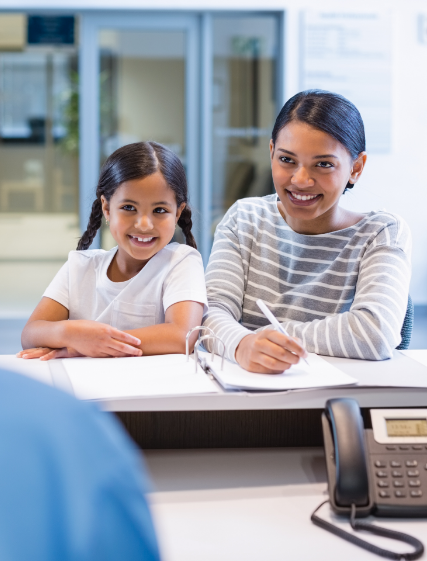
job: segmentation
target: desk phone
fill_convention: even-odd
[[[355,400],[345,399],[328,400],[322,419],[331,507],[339,514],[348,512],[352,503],[357,507],[357,516],[366,516],[371,513],[380,516],[407,517],[427,517],[427,409],[374,409],[370,411],[372,422],[372,429],[364,429],[359,407]]]

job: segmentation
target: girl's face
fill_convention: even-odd
[[[270,140],[270,151],[273,181],[281,203],[281,210],[290,226],[300,232],[315,232],[314,223],[319,231],[328,230],[328,221],[334,229],[339,200],[348,182],[355,183],[361,175],[366,159],[366,153],[362,152],[354,162],[345,147],[331,136],[300,121],[292,121],[279,132],[275,146]],[[306,222],[314,221],[313,225]]]
[[[117,243],[122,257],[131,262],[134,260],[145,263],[169,243],[174,234],[176,225],[184,207],[184,202],[178,209],[174,191],[168,186],[160,171],[141,179],[135,179],[122,183],[108,203],[105,198],[101,197],[103,212],[105,217],[110,223],[110,232]]]

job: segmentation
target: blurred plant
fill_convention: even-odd
[[[79,77],[77,71],[71,71],[70,76],[69,89],[62,92],[61,99],[63,106],[63,123],[67,133],[61,138],[61,146],[65,152],[75,155],[78,155],[79,143]]]
[[[79,74],[75,71],[70,71],[70,87],[62,93],[61,98],[63,105],[63,123],[67,133],[61,138],[61,146],[65,152],[78,156],[79,148]],[[107,70],[100,73],[99,87],[100,85],[100,120],[101,136],[106,128],[110,127],[112,104],[111,97],[107,83],[110,78],[110,74]]]

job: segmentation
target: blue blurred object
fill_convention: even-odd
[[[99,411],[94,405],[81,402],[66,394],[21,375],[0,370],[0,559],[19,561],[78,561],[95,560],[158,561],[159,554],[153,525],[144,494],[148,485],[141,457],[120,425],[110,414]]]

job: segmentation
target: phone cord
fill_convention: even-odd
[[[398,553],[379,547],[356,536],[328,522],[317,515],[318,510],[330,500],[326,500],[319,505],[312,514],[311,519],[314,524],[352,543],[373,553],[385,558],[397,560],[415,560],[420,558],[424,552],[424,546],[422,542],[416,538],[407,534],[383,528],[369,523],[356,520],[356,506],[352,503],[351,508],[350,523],[353,529],[357,531],[366,531],[373,534],[403,542],[408,544],[414,547],[414,551],[407,553]]]

